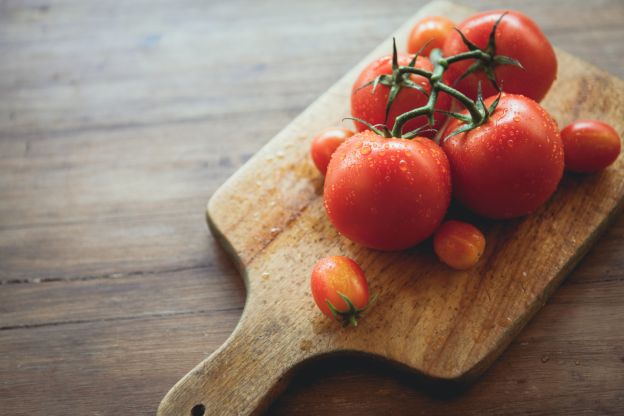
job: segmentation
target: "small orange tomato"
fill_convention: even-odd
[[[595,172],[604,169],[615,161],[620,153],[621,145],[620,137],[615,129],[609,125],[603,122],[595,120],[576,120],[564,128],[561,132],[561,138],[563,143],[565,164],[566,169],[574,172],[585,173]]]
[[[331,157],[335,150],[348,138],[352,136],[354,132],[348,129],[341,127],[335,127],[323,130],[313,138],[310,151],[313,161],[320,172],[325,175]]]
[[[408,43],[407,48],[409,53],[417,53],[427,42],[431,42],[422,50],[421,55],[428,57],[431,51],[436,48],[441,49],[448,34],[453,31],[455,26],[454,22],[445,17],[439,16],[430,16],[418,21],[412,29],[408,38]]]
[[[483,253],[485,248],[485,237],[477,228],[468,223],[451,220],[442,224],[435,233],[433,243],[435,252],[441,261],[453,268],[459,270],[464,270],[472,267],[476,264]]]
[[[357,325],[357,319],[362,311],[369,305],[369,289],[363,272],[357,263],[345,256],[331,256],[320,259],[313,268],[311,280],[311,289],[314,300],[321,311],[328,317],[332,317],[346,325],[350,324]]]

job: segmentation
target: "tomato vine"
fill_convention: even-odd
[[[444,138],[445,140],[457,134],[471,130],[485,123],[498,104],[501,90],[494,74],[494,68],[499,65],[513,65],[523,68],[520,62],[513,58],[496,54],[496,30],[507,13],[503,13],[494,24],[490,33],[487,45],[483,50],[468,39],[459,29],[455,29],[469,50],[452,56],[444,57],[440,49],[434,49],[429,57],[433,65],[433,70],[429,71],[416,67],[415,64],[420,53],[427,45],[423,46],[414,56],[407,67],[398,65],[396,42],[393,38],[392,75],[383,74],[363,86],[373,85],[373,91],[381,84],[390,88],[386,108],[386,119],[396,97],[402,88],[412,88],[417,89],[429,97],[426,104],[405,113],[397,117],[390,131],[387,126],[374,126],[361,119],[354,119],[365,124],[376,133],[384,137],[397,137],[409,139],[416,137],[423,128],[404,133],[403,128],[408,121],[419,116],[427,115],[429,127],[434,125],[433,116],[436,111],[435,107],[440,91],[457,99],[467,110],[469,115],[443,111],[448,115],[460,120],[465,124]],[[476,71],[483,71],[488,79],[499,93],[499,97],[486,109],[479,84],[477,98],[473,100],[458,90],[442,81],[443,74],[450,65],[468,59],[476,60],[457,80],[458,82]],[[431,87],[429,94],[419,85],[410,80],[410,74],[419,75],[427,79]]]

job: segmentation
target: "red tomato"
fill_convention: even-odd
[[[595,172],[604,169],[615,161],[620,153],[621,145],[620,137],[615,129],[609,125],[603,122],[595,120],[576,120],[564,128],[561,132],[561,136],[564,148],[565,164],[566,168],[571,171],[583,173]]]
[[[369,305],[369,289],[363,272],[359,265],[349,258],[344,256],[332,256],[320,259],[313,268],[311,280],[311,289],[314,300],[322,313],[329,317],[334,317],[346,324],[350,323],[356,326],[359,313]],[[341,295],[345,296],[353,306],[353,308],[345,301]],[[336,314],[332,311],[332,307],[336,310]]]
[[[417,22],[412,29],[408,38],[408,42],[407,49],[409,53],[414,54],[418,52],[425,45],[427,45],[420,54],[427,57],[433,49],[442,49],[446,38],[453,30],[455,25],[453,21],[445,17],[439,16],[429,16]]]
[[[417,89],[404,87],[398,93],[389,112],[387,123],[385,119],[386,105],[388,99],[390,87],[378,84],[373,94],[373,85],[362,87],[382,74],[392,74],[392,56],[387,56],[374,61],[363,70],[353,86],[351,98],[351,112],[353,117],[364,120],[373,125],[384,124],[391,130],[394,125],[396,117],[408,111],[426,104],[428,100],[427,96]],[[419,116],[406,123],[403,130],[406,133],[427,124],[427,116]],[[439,93],[435,109],[448,111],[450,104],[450,97],[443,93]],[[428,80],[421,76],[411,74],[410,79],[429,93],[430,87]],[[418,57],[415,67],[430,71],[434,68],[427,57]],[[413,55],[398,54],[398,62],[400,66],[408,66]],[[446,119],[446,115],[437,112],[434,119],[435,123],[434,128],[439,129]],[[354,122],[358,131],[368,130],[367,126],[358,122]],[[423,135],[432,137],[435,133],[423,133]]]
[[[341,127],[335,127],[333,128],[329,128],[321,132],[313,138],[310,151],[312,159],[320,172],[325,175],[331,157],[334,152],[347,138],[352,136],[354,132],[348,129]]]
[[[554,192],[561,178],[563,171],[563,146],[556,123],[544,109],[534,101],[524,96],[503,93],[496,109],[485,124],[467,132],[458,134],[445,141],[442,146],[449,159],[452,173],[454,194],[458,200],[471,210],[486,217],[499,219],[516,217],[528,214],[544,203]],[[448,125],[444,133],[444,138],[463,124],[454,118]],[[497,97],[490,97],[484,101],[488,108]]]
[[[495,54],[509,57],[518,60],[525,69],[512,65],[498,65],[493,69],[500,88],[506,92],[525,95],[539,102],[545,96],[556,77],[557,69],[557,61],[551,44],[533,20],[517,11],[511,11],[504,16],[497,29],[495,39],[496,46]],[[492,27],[503,12],[499,11],[488,11],[474,15],[460,24],[458,28],[466,37],[480,48],[485,50]],[[487,97],[499,93],[488,80],[483,70],[478,70],[453,86],[473,99],[476,99],[478,83],[482,84],[483,96]],[[458,32],[454,32],[447,37],[443,49],[443,55],[447,57],[468,51]],[[444,77],[445,81],[451,85],[473,64],[475,60],[463,60],[450,65]]]
[[[435,252],[441,261],[453,268],[459,270],[463,270],[471,268],[477,263],[484,251],[485,247],[485,238],[479,229],[468,223],[452,220],[446,222],[435,232],[433,242]]]
[[[340,233],[353,241],[370,248],[385,250],[398,250],[413,246],[431,235],[443,219],[450,201],[451,183],[448,161],[443,151],[431,140],[419,137],[410,140],[394,138],[386,139],[370,131],[364,131],[353,136],[337,149],[329,164],[324,187],[324,202],[329,219]]]

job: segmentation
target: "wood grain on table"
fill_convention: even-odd
[[[344,1],[290,2],[282,1],[176,2],[154,1],[110,2],[0,0],[0,283],[0,413],[9,415],[48,414],[152,414],[168,387],[223,343],[238,321],[245,298],[243,282],[204,225],[203,208],[211,193],[262,145],[373,48],[422,4],[415,2]],[[624,247],[624,219],[620,217],[547,304],[480,381],[465,391],[423,384],[412,375],[363,358],[331,359],[303,367],[268,412],[275,415],[356,414],[624,414]],[[624,78],[624,3],[617,1],[524,2],[516,7],[534,18],[556,46]],[[505,7],[504,3],[480,1],[470,5],[479,9]]]

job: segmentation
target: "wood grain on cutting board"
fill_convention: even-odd
[[[322,179],[308,157],[310,135],[327,126],[336,125],[348,114],[348,98],[353,80],[368,61],[389,52],[391,44],[389,38],[291,123],[219,189],[208,204],[207,219],[213,231],[234,258],[246,280],[248,297],[241,321],[228,341],[173,388],[158,408],[161,415],[188,414],[197,403],[206,407],[206,414],[246,414],[260,411],[283,385],[294,367],[305,360],[331,353],[348,352],[366,353],[401,364],[431,378],[468,381],[479,375],[498,356],[582,256],[619,207],[622,199],[624,168],[621,160],[601,174],[586,177],[567,175],[550,203],[529,217],[513,221],[483,224],[489,246],[476,268],[465,272],[452,271],[438,262],[427,244],[403,252],[387,253],[365,249],[338,235],[327,219],[322,204]],[[624,128],[624,83],[559,50],[559,76],[543,104],[562,125],[577,117],[598,118],[613,124],[620,133]],[[331,254],[343,254],[354,258],[366,272],[373,292],[379,293],[379,301],[358,327],[344,330],[317,312],[309,293],[309,273],[318,258]],[[443,1],[429,4],[396,32],[398,44],[402,44],[412,23],[426,15],[441,14],[459,21],[471,11]]]

